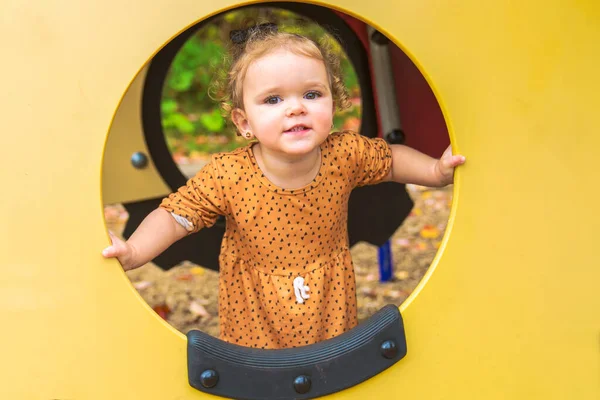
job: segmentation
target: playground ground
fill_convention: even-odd
[[[359,320],[364,320],[386,304],[400,305],[412,292],[428,269],[439,247],[448,219],[452,196],[452,186],[441,189],[432,189],[411,185],[406,188],[416,205],[410,215],[392,237],[391,242],[394,266],[394,276],[392,281],[383,283],[379,282],[379,270],[376,246],[365,243],[358,243],[351,250],[356,272]],[[168,271],[164,271],[151,263],[132,271],[126,273],[134,286],[149,305],[175,328],[185,334],[192,329],[198,329],[218,337],[217,293],[218,285],[218,273],[186,261]],[[121,205],[113,205],[105,207],[106,226],[116,234],[121,234],[128,215]]]

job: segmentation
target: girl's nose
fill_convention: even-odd
[[[306,109],[301,101],[293,101],[288,104],[288,108],[286,110],[286,116],[290,116],[301,115],[305,113],[306,113]]]

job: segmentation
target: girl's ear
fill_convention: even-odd
[[[239,108],[235,108],[231,113],[231,117],[233,122],[237,128],[239,133],[243,136],[247,132],[251,131],[250,125],[244,110]]]

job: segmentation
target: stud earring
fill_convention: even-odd
[[[250,131],[247,131],[244,135],[247,139],[251,138],[252,135]]]

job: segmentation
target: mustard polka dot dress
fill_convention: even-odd
[[[188,220],[197,231],[200,220],[207,227],[213,226],[219,215],[224,215],[227,221],[220,254],[219,303],[220,336],[222,340],[245,346],[261,348],[286,348],[307,345],[336,336],[357,325],[356,287],[347,229],[348,201],[352,188],[380,182],[389,173],[392,163],[391,150],[383,139],[370,139],[356,133],[345,131],[331,134],[321,146],[321,167],[314,180],[300,189],[285,189],[274,185],[262,173],[254,157],[251,145],[230,152],[213,155],[210,162],[182,187],[162,201],[161,207]]]

